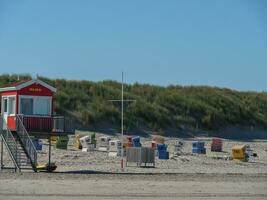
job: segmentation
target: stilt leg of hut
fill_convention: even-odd
[[[0,162],[0,168],[2,171],[3,167],[3,138],[1,138],[1,157],[0,155],[1,159],[0,157],[1,161],[0,160],[1,164]]]
[[[49,154],[48,167],[48,171],[51,172],[51,136],[49,136]]]

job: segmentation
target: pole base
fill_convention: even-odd
[[[124,161],[125,160],[121,159],[121,169],[123,172],[124,168]]]

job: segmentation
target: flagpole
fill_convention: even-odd
[[[124,139],[123,141],[124,133],[124,129],[123,131],[124,125],[124,102],[136,102],[136,100],[126,99],[124,99],[124,74],[122,70],[122,74],[121,89],[121,99],[116,99],[118,100],[114,99],[109,100],[107,101],[116,102],[121,102],[121,146],[122,144],[121,153],[121,158],[120,162],[121,170],[124,170],[124,152],[123,145]]]
[[[121,143],[122,147],[121,152],[121,167],[122,171],[124,168],[124,164],[123,155],[124,157],[123,153],[124,155],[123,142],[123,126],[124,126],[123,122],[124,106],[124,86],[123,88],[124,84],[123,75],[123,70],[122,72],[122,83],[121,88],[122,86],[121,90],[122,88],[121,99]]]

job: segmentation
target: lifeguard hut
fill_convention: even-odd
[[[74,133],[74,129],[70,120],[67,120],[65,117],[53,115],[53,107],[54,95],[57,90],[52,86],[40,80],[30,80],[15,83],[2,88],[0,88],[1,102],[1,114],[0,131],[2,139],[2,143],[4,142],[17,169],[21,170],[21,160],[17,155],[18,153],[17,149],[21,149],[25,155],[30,162],[33,170],[36,171],[37,161],[37,153],[30,137],[31,136],[41,137],[51,139],[52,136],[64,135]],[[50,163],[51,148],[49,148],[49,161]],[[1,168],[2,166],[2,156],[1,154]],[[16,145],[20,145],[20,148]]]

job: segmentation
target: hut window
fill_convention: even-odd
[[[33,99],[31,98],[21,98],[20,109],[20,113],[26,115],[32,115],[33,113]]]
[[[4,98],[4,112],[7,112],[7,98]]]
[[[33,99],[35,100],[34,103],[34,114],[39,115],[50,115],[51,110],[50,103],[50,99],[45,99],[41,98],[39,99]]]
[[[16,107],[15,101],[15,97],[9,97],[9,114],[15,114],[15,105]]]
[[[20,102],[20,113],[26,115],[40,115],[44,116],[51,115],[51,98],[41,97],[21,97]]]

